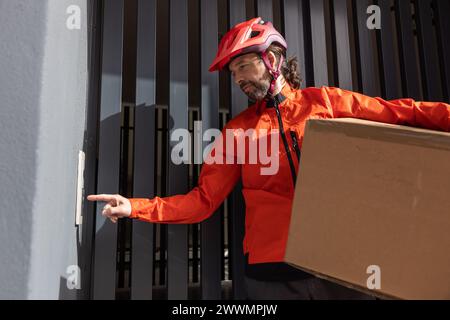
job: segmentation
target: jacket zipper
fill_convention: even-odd
[[[291,137],[293,142],[293,146],[296,153],[297,158],[298,162],[299,163],[300,163],[300,159],[301,155],[300,150],[298,143],[297,135],[295,131],[290,130]]]
[[[283,124],[279,108],[278,102],[275,100],[275,108],[279,125],[281,137],[282,137],[283,142],[287,155],[291,171],[294,187],[295,189],[296,181],[296,173],[294,164],[290,151],[289,145],[287,139],[285,135]]]

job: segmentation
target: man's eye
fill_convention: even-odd
[[[243,70],[247,65],[240,65],[239,68],[239,70]]]

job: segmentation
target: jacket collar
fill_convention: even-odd
[[[289,84],[286,82],[281,91],[275,96],[270,99],[266,99],[261,101],[257,101],[256,112],[259,116],[266,108],[270,108],[275,106],[275,102],[277,102],[279,106],[280,105],[285,101],[287,100],[291,100],[295,94],[295,90],[291,88]]]

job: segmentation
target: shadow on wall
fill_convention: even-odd
[[[85,154],[84,189],[82,203],[82,211],[83,221],[81,226],[75,226],[76,230],[77,263],[80,270],[80,289],[69,289],[66,277],[72,276],[66,273],[64,277],[60,277],[59,299],[91,299],[91,273],[93,258],[93,242],[95,230],[95,212],[93,207],[87,203],[84,195],[94,193],[96,189],[97,163],[97,126],[99,114],[100,92],[101,60],[102,8],[102,0],[93,0],[87,2],[87,40],[88,66],[87,64],[89,78],[88,89],[88,99],[86,113],[86,125],[83,140],[83,150]]]
[[[85,132],[85,142],[84,149],[86,153],[85,182],[85,191],[83,197],[83,223],[77,231],[77,249],[78,261],[81,271],[81,290],[69,289],[67,285],[67,279],[62,277],[60,282],[60,299],[94,299],[94,281],[95,287],[95,299],[109,299],[116,289],[117,283],[116,275],[117,247],[119,238],[118,229],[119,225],[111,223],[109,219],[103,218],[99,213],[105,202],[91,202],[86,199],[87,194],[108,193],[117,193],[117,191],[111,192],[111,190],[125,190],[119,187],[120,183],[124,184],[120,176],[126,164],[116,162],[128,158],[115,153],[121,138],[121,113],[117,113],[101,121],[98,127],[101,134],[100,139],[97,143],[97,122],[88,120],[88,128]],[[96,107],[89,110],[89,119],[98,119]],[[97,149],[101,150],[102,161],[98,164]],[[169,126],[171,130],[174,125],[174,120],[169,117]],[[149,106],[140,105],[135,108],[155,108],[155,105]],[[101,219],[100,224],[97,231],[97,219]]]

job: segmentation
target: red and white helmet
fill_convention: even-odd
[[[271,44],[276,42],[287,50],[287,43],[283,37],[273,26],[271,22],[264,22],[261,17],[258,17],[238,24],[225,34],[220,42],[217,54],[209,69],[210,72],[224,69],[233,58],[239,55],[250,53],[264,53]]]

